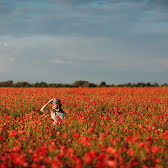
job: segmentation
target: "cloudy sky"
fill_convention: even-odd
[[[43,81],[50,83],[52,82],[59,83],[71,83],[76,80],[85,80],[96,83],[104,81],[109,84],[113,83],[116,84],[131,82],[131,83],[144,82],[157,82],[160,84],[168,82],[168,0],[0,0],[0,81],[11,80],[15,82],[20,81],[26,81],[31,83]]]

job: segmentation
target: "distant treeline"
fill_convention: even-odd
[[[133,84],[135,83],[118,84],[119,85],[111,84],[105,84],[107,83],[103,81],[99,84],[90,83],[90,82],[82,80],[75,81],[71,84],[52,83],[40,82],[33,83],[31,84],[27,82],[17,82],[15,83],[11,80],[7,81],[1,81],[0,83],[0,87],[50,87],[48,88],[57,87],[153,87],[164,86],[168,86],[167,82],[161,85],[160,85],[157,83],[152,84],[148,82],[149,83],[138,82],[140,83]]]

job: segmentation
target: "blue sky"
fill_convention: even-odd
[[[116,84],[131,82],[131,83],[144,82],[148,82],[168,83],[167,75],[168,71],[168,0],[86,0],[0,0],[0,81],[11,80],[15,82],[20,81],[27,81],[31,83],[43,81],[50,83],[52,82],[59,83],[71,83],[76,80],[85,80],[96,83],[104,81],[109,84],[113,83]]]

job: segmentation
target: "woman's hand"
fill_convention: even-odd
[[[52,100],[51,98],[48,102],[48,103],[52,103],[54,98]]]

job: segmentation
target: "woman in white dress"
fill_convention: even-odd
[[[59,119],[63,120],[65,116],[65,112],[62,110],[61,105],[62,105],[60,99],[54,98],[52,99],[51,99],[39,110],[42,112],[46,114],[50,114],[51,118],[53,121],[53,125],[55,125],[55,124],[58,120]],[[46,109],[46,107],[48,104],[52,104],[52,109],[50,110]]]

